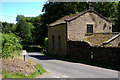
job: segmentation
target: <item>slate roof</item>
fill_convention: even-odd
[[[119,34],[117,33],[94,33],[94,34],[85,39],[85,41],[86,41],[92,46],[101,46],[108,41],[113,38],[117,35]]]
[[[92,12],[96,14],[102,18],[109,22],[113,22],[109,20],[97,12],[93,10],[86,10],[86,11],[75,14],[74,14],[67,16],[61,18],[52,23],[47,25],[48,26],[53,26],[61,24],[65,24],[67,22],[65,21],[70,21],[75,19],[83,15],[88,12],[92,13],[90,12]]]

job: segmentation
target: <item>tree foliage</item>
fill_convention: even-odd
[[[85,2],[81,3],[77,2],[65,2],[63,3],[59,2],[55,2],[50,4],[49,5],[44,7],[45,8],[45,12],[42,16],[42,22],[45,23],[49,24],[49,23],[53,22],[58,19],[65,16],[76,13],[81,12],[87,10],[87,3]]]
[[[117,3],[113,2],[97,2],[99,3],[94,3],[94,10],[103,15],[103,16],[109,18],[107,19],[116,18],[117,12]]]
[[[2,22],[0,22],[0,32],[2,32]]]
[[[62,17],[68,15],[84,11],[88,9],[88,3],[86,2],[83,3],[82,1],[82,3],[78,2],[69,3],[67,2],[62,3],[60,2],[49,2],[51,3],[46,3],[43,8],[43,10],[46,12],[41,16],[42,20],[42,23],[45,24],[49,24]],[[119,28],[118,25],[119,25],[118,22],[119,24],[118,20],[119,20],[118,18],[120,9],[119,11],[118,8],[120,8],[118,5],[118,3],[114,2],[95,2],[97,3],[93,3],[94,10],[101,14],[110,20],[114,21],[113,26],[113,31],[120,31],[118,28]],[[45,28],[47,27],[45,26],[44,26]]]
[[[17,28],[16,29],[17,35],[21,37],[24,43],[29,43],[33,41],[31,41],[32,39],[31,34],[32,36],[31,31],[33,28],[34,28],[32,24],[31,23],[27,23],[26,20],[25,16],[21,15],[18,15],[16,18],[17,24]]]
[[[118,20],[116,22],[116,31],[120,32],[120,2],[119,0],[117,11],[118,9]]]
[[[15,24],[11,23],[4,22],[0,22],[1,23],[2,33],[5,33],[14,32]]]
[[[7,33],[11,32],[22,38],[22,43],[29,44],[41,45],[41,46],[45,45],[44,40],[46,36],[47,38],[47,28],[46,24],[49,24],[61,18],[62,17],[73,14],[80,12],[82,12],[88,9],[88,3],[86,2],[63,2],[65,3],[57,2],[48,2],[50,3],[46,3],[43,8],[44,13],[39,15],[35,17],[26,17],[23,15],[18,15],[16,18],[17,24],[15,25],[16,24],[5,23],[7,22],[2,22],[1,27],[2,25],[3,33]],[[113,2],[95,2],[93,6],[95,11],[96,11],[104,16],[110,20],[112,20],[114,21],[113,26],[113,31],[115,31],[120,32],[120,2],[119,3]]]
[[[20,55],[20,53],[22,49],[22,47],[20,43],[21,41],[20,37],[18,37],[14,34],[11,33],[9,34],[0,33],[0,36],[2,36],[2,38],[0,38],[0,41],[2,41],[2,58],[15,57],[13,56]]]
[[[18,26],[21,25],[25,25],[29,23],[28,28],[26,27],[27,30],[22,30],[18,29],[21,31],[24,31],[21,33],[28,34],[32,34],[29,36],[33,37],[31,39],[29,38],[27,39],[32,40],[28,43],[35,44],[44,45],[44,40],[46,36],[47,38],[47,28],[46,24],[50,24],[51,23],[62,17],[73,14],[80,12],[82,12],[88,9],[88,5],[90,5],[86,2],[63,2],[65,3],[57,2],[49,2],[44,5],[43,10],[46,13],[43,13],[43,14],[36,17],[25,17],[21,15],[18,15],[16,19],[17,20],[17,24]],[[119,30],[117,26],[118,26],[118,3],[112,2],[95,2],[93,6],[95,11],[96,11],[104,16],[110,20],[113,20],[114,22],[113,27],[113,31],[117,31]],[[20,21],[23,20],[22,24],[19,24],[19,20]],[[22,36],[19,37],[22,37],[23,38],[24,42],[25,41],[28,41],[25,39],[24,41],[24,39],[23,34]],[[27,33],[23,33],[25,32],[27,31]],[[29,28],[31,29],[28,29]]]

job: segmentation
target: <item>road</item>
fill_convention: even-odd
[[[107,69],[102,68],[93,66],[87,65],[80,63],[67,62],[67,61],[58,60],[46,57],[46,56],[39,54],[41,53],[35,52],[33,53],[28,53],[27,56],[28,57],[32,60],[43,65],[43,66],[49,73],[49,74],[42,77],[43,78],[118,78],[118,71]]]

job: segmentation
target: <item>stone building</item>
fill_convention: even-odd
[[[52,55],[64,56],[68,54],[69,50],[68,42],[71,41],[84,41],[91,45],[92,46],[112,46],[117,47],[115,46],[120,46],[120,33],[116,32],[113,33],[112,30],[112,21],[109,20],[97,12],[93,10],[90,9],[83,12],[63,17],[48,25],[48,53]]]

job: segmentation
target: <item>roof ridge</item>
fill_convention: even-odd
[[[55,21],[49,24],[46,25],[50,26],[49,25],[54,23],[65,18],[69,17],[74,16],[81,13],[82,12],[80,12],[73,14],[64,16],[59,19],[58,19]]]
[[[112,22],[114,22],[110,20],[105,17],[99,13],[94,10],[86,10],[82,12],[80,12],[82,13],[70,20],[64,20],[67,21],[71,21],[75,19],[84,14],[88,12],[93,12],[98,15],[102,18],[106,20],[107,21]]]
[[[105,17],[99,13],[94,10],[85,10],[85,11],[74,14],[66,16],[63,17],[59,19],[54,22],[53,21],[50,25],[49,23],[48,26],[53,26],[58,25],[64,23],[66,23],[68,20],[68,22],[73,20],[81,16],[82,15],[83,15],[88,12],[92,12],[96,14],[102,18],[109,22],[114,22],[110,20],[109,20]]]

